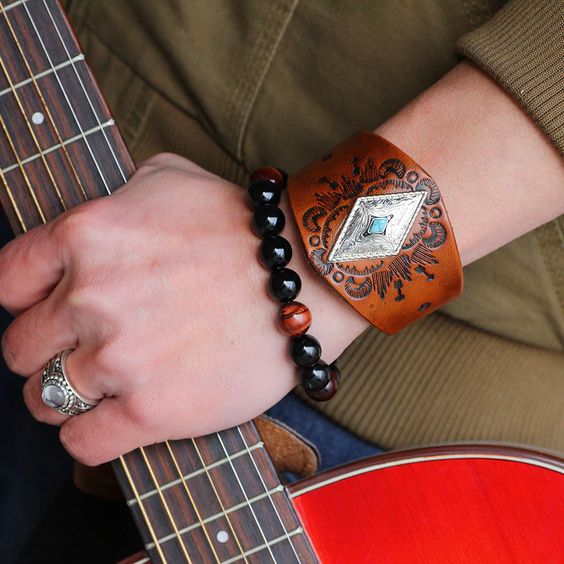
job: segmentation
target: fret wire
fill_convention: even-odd
[[[228,525],[233,535],[240,552],[243,556],[244,561],[248,562],[244,555],[244,551],[242,547],[241,543],[226,512],[224,505],[220,497],[216,487],[206,466],[203,458],[197,445],[196,439],[192,438],[191,441],[194,447],[198,457],[202,465],[205,469],[205,472],[219,504],[223,514],[225,515]]]
[[[43,4],[48,13],[53,24],[54,28],[65,51],[68,59],[72,59],[70,53],[64,40],[61,35],[60,31],[46,2],[46,0],[43,0]],[[91,99],[77,70],[75,65],[71,64],[72,67],[86,97],[92,111],[99,125],[101,124]],[[113,148],[106,136],[105,132],[103,132],[107,144],[110,149],[111,153],[120,173],[124,183],[126,183],[128,179],[126,174],[124,174],[121,164],[117,158]],[[29,11],[24,3],[25,8],[29,16]],[[36,29],[36,33],[39,35]]]
[[[24,122],[28,129],[40,155],[49,177],[52,183],[57,196],[64,210],[67,209],[58,185],[48,164],[45,156],[42,151],[41,146],[29,121],[25,113],[25,110],[18,94],[14,89],[12,80],[9,74],[2,57],[0,55],[0,65],[5,75],[20,111]],[[45,224],[45,218],[43,215],[43,220]],[[3,17],[7,17],[5,13]],[[6,127],[4,131],[8,131]],[[20,160],[18,156],[18,163]]]
[[[59,86],[75,122],[85,142],[90,155],[107,193],[111,195],[111,190],[91,147],[83,132],[82,127],[72,104],[62,83],[59,77],[52,60],[26,3],[23,5],[29,20],[41,45],[50,66],[54,71],[54,76]],[[54,25],[61,42],[65,49],[68,59],[72,60],[50,11],[45,3],[44,4]],[[103,131],[104,138],[112,153],[115,159],[115,154],[104,132]],[[92,108],[94,115],[100,127],[102,126],[94,109]],[[123,178],[125,183],[127,179],[124,176],[121,167],[117,165]],[[86,95],[86,91],[82,82],[79,78],[82,89]],[[74,70],[78,77],[75,65],[71,63]],[[87,97],[91,107],[93,107],[89,97]]]
[[[246,492],[243,486],[239,476],[230,457],[222,439],[220,433],[216,433],[226,457],[227,457],[233,473],[242,492],[245,499],[248,504],[248,497]],[[249,504],[249,507],[263,539],[266,544],[268,542],[260,523],[253,508],[251,504]],[[273,562],[276,563],[276,560],[272,551],[269,546],[268,549]]]
[[[169,452],[179,476],[194,510],[201,526],[205,536],[209,544],[215,558],[218,564],[220,560],[217,554],[214,544],[211,539],[202,519],[199,509],[188,487],[188,485],[184,478],[181,470],[175,455],[171,446],[168,440],[164,442]]]
[[[125,456],[120,456],[119,459],[125,474],[135,496],[137,498],[139,507],[152,539],[153,539],[156,549],[163,563],[166,564],[167,562],[161,547],[158,541],[158,539],[149,519],[142,501],[140,500],[138,491],[129,469],[125,460]]]
[[[197,476],[203,474],[206,470],[211,470],[220,466],[228,462],[228,458],[223,458],[205,466],[182,476],[181,479],[172,480],[172,481],[165,484],[161,484],[160,486],[163,491],[179,484],[184,480],[188,481]],[[146,499],[158,493],[155,489],[154,489],[139,495],[141,499]],[[256,449],[264,447],[264,443],[261,441],[249,447],[250,452]],[[231,455],[232,460],[244,455],[247,454],[244,450]],[[130,506],[137,502],[135,499],[131,499],[126,502]]]
[[[249,503],[243,502],[238,503],[230,507],[226,508],[225,513],[215,513],[203,519],[202,523],[205,524],[211,523],[227,515],[249,506],[251,504],[266,499],[269,495],[273,495],[284,492],[284,487],[280,484],[268,492],[259,494],[249,499]],[[200,523],[195,523],[178,530],[181,535],[194,531],[202,526]],[[175,534],[171,534],[158,539],[158,543],[161,545],[175,538]],[[150,543],[144,546],[148,550],[153,548],[154,544]]]
[[[24,181],[29,191],[33,201],[39,213],[42,223],[46,223],[45,215],[38,201],[35,193],[19,156],[16,148],[2,116],[0,114],[0,125],[5,134],[12,151],[18,163],[18,167],[21,171],[24,178]]]
[[[286,535],[281,536],[267,542],[263,545],[258,546],[248,550],[244,556],[250,556],[257,553],[265,548],[270,548],[270,547],[286,540]],[[288,533],[288,537],[293,537],[299,534],[303,534],[303,530],[300,526],[298,528]],[[220,564],[231,564],[240,560],[241,556],[237,556],[224,561]]]
[[[17,90],[31,83],[34,77],[37,81],[38,80],[47,76],[51,74],[56,71],[61,70],[72,64],[74,62],[84,61],[86,57],[82,53],[78,55],[67,61],[60,63],[51,69],[40,72],[36,74],[31,77],[14,84],[14,89]],[[0,90],[0,97],[11,92],[11,88],[5,88],[4,90]]]
[[[249,447],[245,437],[240,427],[238,425],[237,429],[242,440],[245,446],[246,451],[252,462],[258,476],[260,480],[265,491],[269,492],[268,491],[266,484]],[[288,532],[285,526],[277,507],[274,501],[269,494],[268,497],[282,528],[282,529],[288,538],[288,540],[298,563],[300,562],[296,549],[293,543],[288,535]]]
[[[101,125],[85,131],[81,134],[75,136],[68,139],[64,140],[62,144],[57,144],[43,150],[42,153],[46,155],[80,140],[85,140],[84,138],[105,128],[115,126],[115,120],[111,119]],[[21,160],[21,164],[25,165],[40,158],[41,154],[35,154]],[[5,174],[19,168],[19,164],[14,164],[0,170]]]
[[[50,110],[40,89],[20,43],[14,29],[6,12],[3,12],[4,18],[9,28],[28,73],[43,106],[45,108],[48,119],[54,130],[56,137],[60,144],[64,143],[59,131],[59,130],[54,121]],[[78,175],[78,173],[67,151],[66,147],[62,145],[62,148],[67,161],[70,165],[74,176],[85,200],[87,202],[88,198],[83,185]],[[12,88],[15,94],[16,90],[12,84]],[[64,208],[64,203],[61,195],[61,200]],[[0,0],[0,8],[2,7],[2,3]]]
[[[108,194],[111,194],[111,190],[91,147],[89,142],[82,128],[72,104],[63,86],[47,49],[26,3],[24,3],[25,11],[46,56],[55,78],[61,90],[77,126],[87,147],[94,164]],[[94,116],[108,146],[122,178],[124,183],[128,181],[117,158],[113,147],[110,143],[97,113],[94,108],[90,97],[78,72],[61,34],[59,29],[47,4],[43,0],[43,4],[48,13],[52,23],[69,59],[75,74],[87,99]],[[119,457],[127,479],[137,498],[138,498],[138,493],[130,472],[124,457]],[[152,537],[156,540],[154,531],[144,507],[142,503],[138,499],[141,511],[146,524]],[[163,562],[167,562],[161,549],[157,544],[157,550]]]
[[[175,535],[186,558],[188,563],[191,564],[191,561],[184,543],[181,538],[175,521],[172,515],[169,507],[159,486],[157,479],[143,447],[140,447],[139,449],[146,466],[154,483],[169,520],[173,528]]]
[[[26,3],[24,2],[24,9],[46,56],[52,71],[56,79],[78,128],[91,156],[95,166],[109,195],[111,193],[107,181],[93,152],[89,142],[83,130],[73,107],[58,75],[57,69],[54,64],[45,45]],[[92,102],[81,79],[77,72],[74,60],[71,56],[61,35],[59,29],[47,4],[43,2],[44,6],[47,11],[74,71],[81,85],[83,91],[89,103],[100,129],[117,165],[121,175],[125,183],[127,179],[116,157],[114,150],[105,133],[104,128],[98,117],[93,107]],[[124,457],[120,456],[120,461],[133,492],[138,499],[138,492]],[[143,506],[142,501],[138,500],[141,511],[151,536],[156,540],[156,536]],[[166,562],[162,549],[157,545],[156,549],[163,562]],[[65,144],[60,138],[60,143],[64,148]]]
[[[39,39],[67,102],[71,111],[87,145],[94,162],[108,192],[111,193],[90,146],[83,133],[79,122],[73,108],[59,79],[55,68],[38,31],[25,2],[22,2],[29,18]],[[26,172],[21,163],[21,159],[17,153],[9,132],[2,118],[0,117],[1,124],[23,175],[42,220],[45,224],[45,215],[38,202]],[[139,506],[144,519],[152,538],[157,541],[155,533],[143,505],[139,497],[137,489],[127,464],[123,456],[120,456],[120,460],[127,479],[138,501]],[[12,194],[3,172],[0,170],[0,175],[9,195],[9,198],[24,232],[28,230]],[[104,137],[117,164],[123,178],[126,180],[121,167],[117,161],[113,148],[110,144],[107,137],[104,132]],[[52,15],[45,2],[44,4],[47,10],[61,40],[70,59],[70,55],[62,39],[57,26],[53,19]],[[10,78],[2,62],[2,66],[14,95],[18,98]],[[157,542],[156,549],[162,561],[162,562],[167,563],[161,548]],[[92,106],[91,100],[87,94],[83,84],[79,77],[80,82],[91,106]],[[99,120],[95,111],[93,110],[100,129],[103,131],[103,127]],[[4,6],[1,6],[1,12],[5,15],[6,10]],[[74,63],[71,63],[78,77]],[[15,7],[16,3],[9,6],[7,8]],[[62,147],[65,143],[60,139]],[[42,154],[40,147],[38,146],[39,153]],[[22,108],[22,113],[26,118]]]
[[[3,7],[0,7],[0,12],[4,13],[26,2],[28,0],[18,0],[14,2]]]

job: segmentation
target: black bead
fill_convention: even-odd
[[[291,341],[290,350],[291,357],[295,364],[301,367],[310,367],[317,363],[320,360],[322,352],[321,346],[318,340],[310,335],[306,334],[301,336],[293,338]]]
[[[262,236],[271,235],[275,235],[281,232],[285,224],[285,218],[283,213],[277,206],[271,205],[260,205],[255,211],[253,217],[253,228],[258,235]]]
[[[340,383],[340,373],[336,365],[333,364],[327,367],[329,372],[330,378],[327,384],[322,388],[313,390],[303,387],[308,397],[316,401],[326,401],[332,398],[338,390]]]
[[[263,240],[260,246],[259,253],[259,257],[262,264],[267,268],[282,267],[286,266],[292,258],[292,249],[290,243],[283,237],[276,235],[277,236],[268,237]]]
[[[248,191],[251,202],[255,206],[266,204],[278,205],[280,201],[281,191],[279,187],[274,183],[268,180],[258,180],[251,184]]]
[[[331,382],[331,373],[330,368],[324,361],[319,361],[319,362],[310,367],[300,367],[299,372],[300,378],[302,385],[307,393],[322,390]]]
[[[301,289],[301,280],[298,274],[293,270],[286,268],[273,270],[270,280],[270,292],[273,297],[283,303],[293,301],[299,293]]]

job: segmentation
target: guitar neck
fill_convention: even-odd
[[[61,8],[56,0],[0,0],[0,202],[15,233],[19,234],[50,220],[81,202],[110,194],[134,173],[133,161],[114,122]],[[171,441],[142,448],[124,455],[114,463],[115,470],[152,562],[244,562],[251,561],[316,562],[315,557],[287,495],[279,481],[254,425],[248,424],[195,440]]]

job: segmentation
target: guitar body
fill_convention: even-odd
[[[321,475],[290,487],[290,495],[314,549],[323,564],[364,563],[444,563],[455,562],[489,564],[564,563],[564,464],[560,460],[510,448],[465,446],[414,451],[374,457]]]

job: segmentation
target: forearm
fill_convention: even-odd
[[[488,76],[469,63],[462,63],[392,118],[376,129],[377,133],[390,140],[413,158],[435,179],[441,191],[453,226],[463,265],[469,264],[514,239],[564,213],[564,170],[560,156],[548,139],[525,112]]]
[[[407,153],[433,177],[439,186],[453,226],[463,264],[468,264],[564,212],[564,170],[559,155],[546,137],[521,108],[489,77],[468,63],[464,62],[375,131]],[[303,300],[311,306],[318,321],[312,329],[324,341],[327,360],[331,360],[340,354],[348,344],[369,325],[326,284],[307,264],[303,253],[296,253],[295,266],[304,280]],[[290,235],[295,248],[302,246],[292,228]]]

